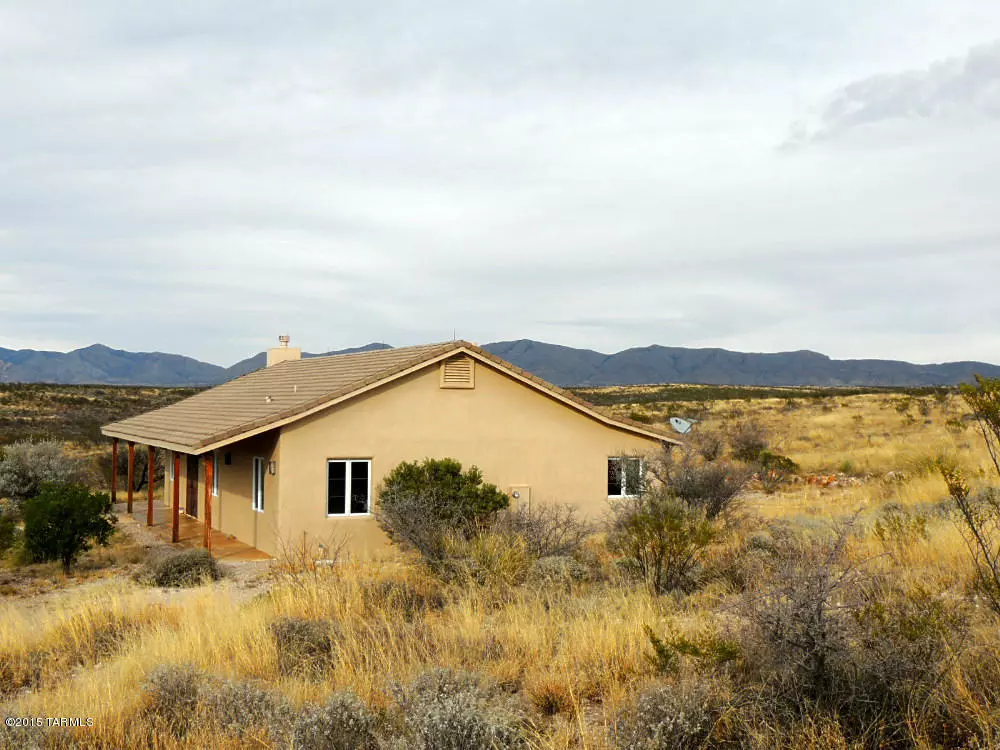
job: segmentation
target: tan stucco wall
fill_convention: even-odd
[[[212,499],[212,527],[235,537],[272,555],[277,554],[278,476],[268,474],[265,478],[265,499],[263,512],[254,511],[252,501],[252,463],[255,456],[278,462],[278,436],[276,430],[230,445],[218,451],[215,469],[219,474],[219,495]],[[198,518],[203,521],[205,512],[204,463],[199,459],[198,497]],[[187,456],[181,453],[180,477],[180,503],[182,513],[185,509]],[[164,488],[163,502],[169,507],[172,503],[172,486],[168,470]],[[227,451],[231,457],[231,464],[226,466],[224,458]]]
[[[282,428],[277,473],[280,494],[279,525],[282,538],[300,544],[304,532],[308,540],[322,542],[348,534],[353,550],[362,554],[378,552],[387,542],[372,517],[326,517],[326,460],[337,458],[371,458],[374,488],[399,461],[448,457],[481,468],[486,480],[507,491],[513,485],[529,485],[532,504],[558,502],[575,504],[586,517],[598,517],[607,509],[607,457],[648,453],[659,448],[659,442],[610,427],[572,409],[483,364],[476,363],[475,389],[440,389],[438,366],[433,366],[383,388]]]

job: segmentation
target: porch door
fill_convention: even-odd
[[[197,519],[198,511],[198,483],[199,461],[197,456],[191,455],[187,455],[186,488],[186,506],[185,510],[186,514]]]

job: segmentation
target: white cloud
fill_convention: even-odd
[[[929,2],[761,3],[743,8],[729,3],[469,3],[177,2],[151,11],[121,0],[75,3],[44,0],[0,9],[0,329],[11,339],[177,351],[226,364],[270,344],[281,330],[312,351],[381,340],[402,344],[460,336],[479,341],[528,336],[608,351],[644,344],[719,345],[748,350],[814,348],[838,356],[1000,359],[997,338],[978,332],[976,322],[996,313],[989,281],[1000,270],[994,198],[1000,186],[1000,139],[995,132],[997,46],[971,47],[1000,35],[1000,6],[962,0],[943,6]],[[834,88],[832,100],[807,127],[799,149],[777,150],[789,123]]]

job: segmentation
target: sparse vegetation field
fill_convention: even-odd
[[[0,698],[5,716],[91,717],[93,727],[0,730],[0,746],[129,747],[591,748],[595,750],[673,748],[988,748],[1000,745],[1000,623],[984,597],[940,464],[958,467],[974,494],[998,480],[966,403],[954,390],[729,389],[672,386],[588,390],[580,394],[621,415],[664,426],[671,415],[699,419],[690,438],[690,463],[670,463],[673,504],[660,527],[686,532],[682,573],[647,586],[619,541],[609,545],[607,527],[579,536],[571,518],[510,518],[442,547],[454,558],[445,575],[406,549],[387,560],[317,564],[308,553],[275,561],[266,588],[248,600],[234,571],[191,588],[161,590],[134,574],[143,557],[117,533],[112,548],[87,552],[76,589],[52,563],[43,569],[62,589],[45,600],[23,583],[0,588]],[[699,509],[734,477],[747,484],[709,517]],[[148,408],[137,388],[127,408]],[[29,411],[47,399],[31,390]],[[20,409],[7,389],[3,409]],[[59,437],[77,441],[76,426]]]

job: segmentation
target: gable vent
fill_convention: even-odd
[[[474,388],[474,361],[468,356],[457,356],[444,361],[441,366],[441,379],[440,384],[442,388]]]

